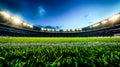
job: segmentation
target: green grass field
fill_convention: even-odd
[[[63,46],[44,46],[42,45],[38,46],[0,46],[0,67],[35,67],[66,67],[64,66],[73,67],[78,67],[82,66],[87,67],[103,67],[101,66],[108,67],[120,67],[120,44],[106,45],[102,44],[104,45],[94,46],[67,46],[61,45]],[[52,38],[48,37],[46,38],[40,37],[42,38],[36,37],[1,37],[0,39],[0,43],[17,43],[28,43],[28,44],[29,45],[29,43],[34,43],[51,42],[60,42],[59,44],[63,42],[99,42],[106,42],[104,43],[113,42],[120,42],[120,38],[112,37],[91,37],[73,38]]]
[[[1,37],[0,39],[0,43],[34,43],[47,42],[120,42],[120,38],[112,37],[76,37],[70,38],[72,37],[67,38],[61,37],[50,37],[52,38],[48,37],[44,38],[46,37]]]

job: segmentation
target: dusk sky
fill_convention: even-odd
[[[23,20],[31,24],[35,25],[52,26],[60,26],[62,30],[63,29],[69,29],[80,28],[85,27],[98,22],[111,16],[119,12],[120,12],[120,0],[0,0],[0,8],[9,12],[13,14],[14,15],[20,16]]]

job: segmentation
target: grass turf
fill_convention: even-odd
[[[82,38],[78,37],[72,37],[74,38],[70,37],[66,38],[60,37],[62,38],[58,37],[59,38],[55,37],[57,38],[53,37],[55,38],[45,37],[47,38],[43,37],[1,37],[0,39],[0,43],[34,43],[47,42],[120,42],[120,38],[110,37],[80,37]]]
[[[102,46],[35,46],[1,46],[0,49],[0,67],[35,67],[46,67],[44,66],[51,67],[58,67],[65,66],[74,67],[78,67],[82,65],[82,66],[91,67],[101,66],[108,67],[114,67],[112,66],[119,67],[120,65],[120,45],[108,45],[104,46],[100,45]],[[48,38],[30,37],[1,37],[0,39],[0,43],[33,43],[50,42],[107,42],[120,42],[120,38],[110,37],[91,37],[73,38],[54,38],[46,37]]]
[[[14,67],[46,67],[44,66],[51,67],[59,67],[63,66],[74,67],[78,67],[82,65],[82,66],[91,67],[103,67],[101,66],[108,67],[119,67],[120,65],[120,45],[113,45],[109,46],[89,46],[91,47],[85,46],[54,46],[45,46],[33,47],[17,46],[12,47],[10,46],[6,46],[0,47],[0,67],[9,67],[7,66]]]

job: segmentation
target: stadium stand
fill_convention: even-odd
[[[31,36],[38,37],[80,37],[85,36],[83,37],[98,36],[114,36],[116,34],[120,34],[120,13],[113,15],[113,16],[106,19],[102,21],[95,24],[91,25],[87,27],[74,29],[66,30],[64,30],[60,29],[62,30],[49,29],[43,28],[39,28],[30,24],[29,24],[18,18],[2,10],[0,10],[0,36],[28,36],[33,37]]]

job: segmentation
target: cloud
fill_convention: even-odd
[[[86,14],[84,17],[86,21],[87,20],[89,24],[92,23],[91,19],[90,14]]]
[[[44,15],[46,11],[43,7],[39,6],[38,8],[38,12],[40,16],[43,16]]]
[[[87,19],[89,16],[89,14],[88,14],[83,17]]]

